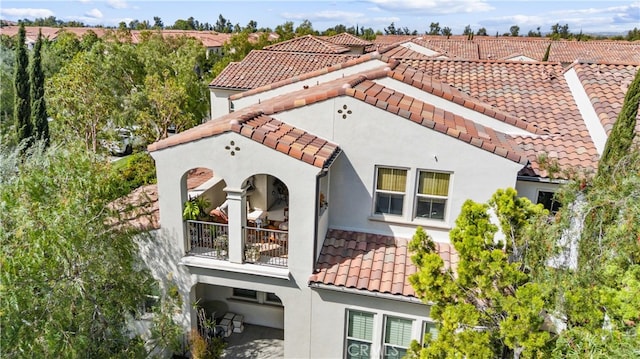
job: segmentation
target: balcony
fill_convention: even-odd
[[[228,234],[228,225],[224,224],[191,220],[186,220],[187,228],[190,244],[190,249],[189,254],[210,257],[221,260],[228,260],[228,249],[229,245]]]
[[[251,263],[256,265],[260,265],[286,268],[288,264],[288,231],[253,227],[244,227],[243,234],[245,239],[244,254],[244,263]],[[187,220],[186,223],[190,244],[189,255],[193,255],[227,261],[229,260],[229,229],[228,224],[224,224],[191,220]]]
[[[261,265],[267,265],[279,267],[287,267],[288,263],[288,231],[271,229],[267,229],[251,227],[245,227],[244,231],[245,239],[245,250],[244,254],[245,262]]]

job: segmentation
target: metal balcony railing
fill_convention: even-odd
[[[229,245],[228,234],[228,225],[226,224],[187,220],[187,235],[189,236],[190,244],[189,254],[206,256],[222,260],[228,260],[228,249]]]
[[[281,267],[287,267],[288,263],[288,231],[266,229],[251,227],[245,227],[245,243],[244,258],[245,262],[261,265],[267,265]]]

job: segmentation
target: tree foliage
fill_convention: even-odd
[[[31,93],[30,91],[31,105],[31,111],[32,121],[35,130],[34,133],[35,138],[43,141],[46,147],[50,143],[48,120],[45,97],[45,80],[41,62],[42,38],[41,32],[40,31],[35,45],[31,65],[30,77]]]
[[[508,357],[515,351],[527,357],[535,357],[547,344],[550,334],[540,329],[543,319],[539,314],[545,306],[547,295],[544,287],[531,282],[532,274],[527,273],[538,269],[538,261],[530,261],[529,248],[537,246],[529,240],[529,233],[535,229],[539,214],[544,212],[541,206],[533,204],[525,198],[518,198],[514,189],[497,191],[487,205],[468,200],[464,205],[455,227],[450,233],[451,241],[459,255],[460,259],[455,270],[445,269],[443,261],[435,250],[435,245],[422,229],[418,229],[410,245],[414,253],[412,260],[420,270],[409,278],[418,295],[425,301],[434,303],[431,309],[431,317],[440,322],[439,335],[420,353],[425,357]],[[490,211],[498,217],[499,226],[491,222]],[[504,236],[504,240],[497,237],[498,229]]]
[[[636,134],[636,119],[640,102],[640,71],[637,71],[634,79],[629,86],[625,98],[622,108],[607,140],[599,165],[599,175],[605,175],[609,173],[609,168],[620,160],[624,156],[628,154]]]
[[[28,147],[32,141],[33,131],[33,126],[31,120],[30,84],[28,70],[28,65],[29,61],[25,42],[26,38],[26,32],[23,24],[21,23],[16,41],[16,61],[14,71],[14,97],[14,106],[15,126],[17,133],[17,142],[26,141]]]
[[[109,199],[122,195],[119,179],[109,175],[108,166],[78,147],[59,148],[54,146],[47,151],[38,143],[21,162],[16,154],[3,148],[0,166],[0,213],[2,253],[2,263],[0,295],[1,301],[0,319],[2,324],[0,354],[4,358],[33,357],[91,357],[95,358],[116,357],[140,357],[146,355],[142,340],[128,331],[128,324],[147,294],[151,294],[152,280],[137,254],[138,249],[133,237],[136,232],[126,226],[118,225],[121,208],[113,208],[108,205]]]

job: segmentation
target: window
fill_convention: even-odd
[[[383,358],[388,358],[399,359],[405,356],[406,353],[411,341],[412,323],[412,320],[394,317],[386,317],[384,337],[383,354]]]
[[[404,198],[406,187],[407,170],[402,169],[377,167],[375,202],[375,214],[385,214],[402,215]]]
[[[544,208],[548,210],[552,213],[556,213],[560,208],[561,204],[555,200],[555,193],[550,191],[538,191],[538,195],[537,202],[538,204],[542,204]]]
[[[441,220],[445,219],[446,206],[449,189],[450,174],[446,173],[425,171],[419,171],[416,199],[416,217]]]
[[[438,336],[438,330],[436,324],[437,323],[425,321],[423,324],[422,333],[422,343],[423,347],[425,346],[431,341],[435,340]]]
[[[265,298],[264,302],[268,303],[279,304],[277,305],[282,305],[282,303],[279,297],[273,293],[267,293],[269,292],[265,293]]]
[[[346,359],[355,359],[370,358],[372,354],[373,323],[374,315],[370,313],[349,310],[347,313],[347,326],[346,349]]]
[[[247,300],[252,300],[257,301],[258,299],[258,292],[254,290],[245,289],[239,288],[233,288],[233,297],[234,297]]]

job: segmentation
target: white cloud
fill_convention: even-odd
[[[93,18],[98,19],[102,18],[103,16],[102,12],[96,8],[95,8],[93,9],[92,9],[86,13],[85,12],[85,16]]]
[[[77,0],[81,3],[87,4],[91,2],[91,0]]]
[[[122,9],[129,8],[129,6],[126,1],[127,0],[107,0],[107,5],[115,9]]]
[[[399,12],[407,12],[427,14],[452,14],[459,13],[484,12],[494,9],[484,0],[368,0],[380,8],[388,11]]]
[[[308,20],[313,23],[314,21],[319,22],[331,21],[339,23],[353,23],[354,20],[362,19],[366,16],[362,13],[353,12],[337,11],[333,11],[329,10],[327,11],[322,11],[311,13],[283,13],[282,16],[287,19],[298,20]]]
[[[16,17],[21,18],[45,18],[50,16],[54,16],[54,12],[48,9],[44,9],[40,8],[41,9],[31,8],[0,8],[0,13],[4,16]]]

